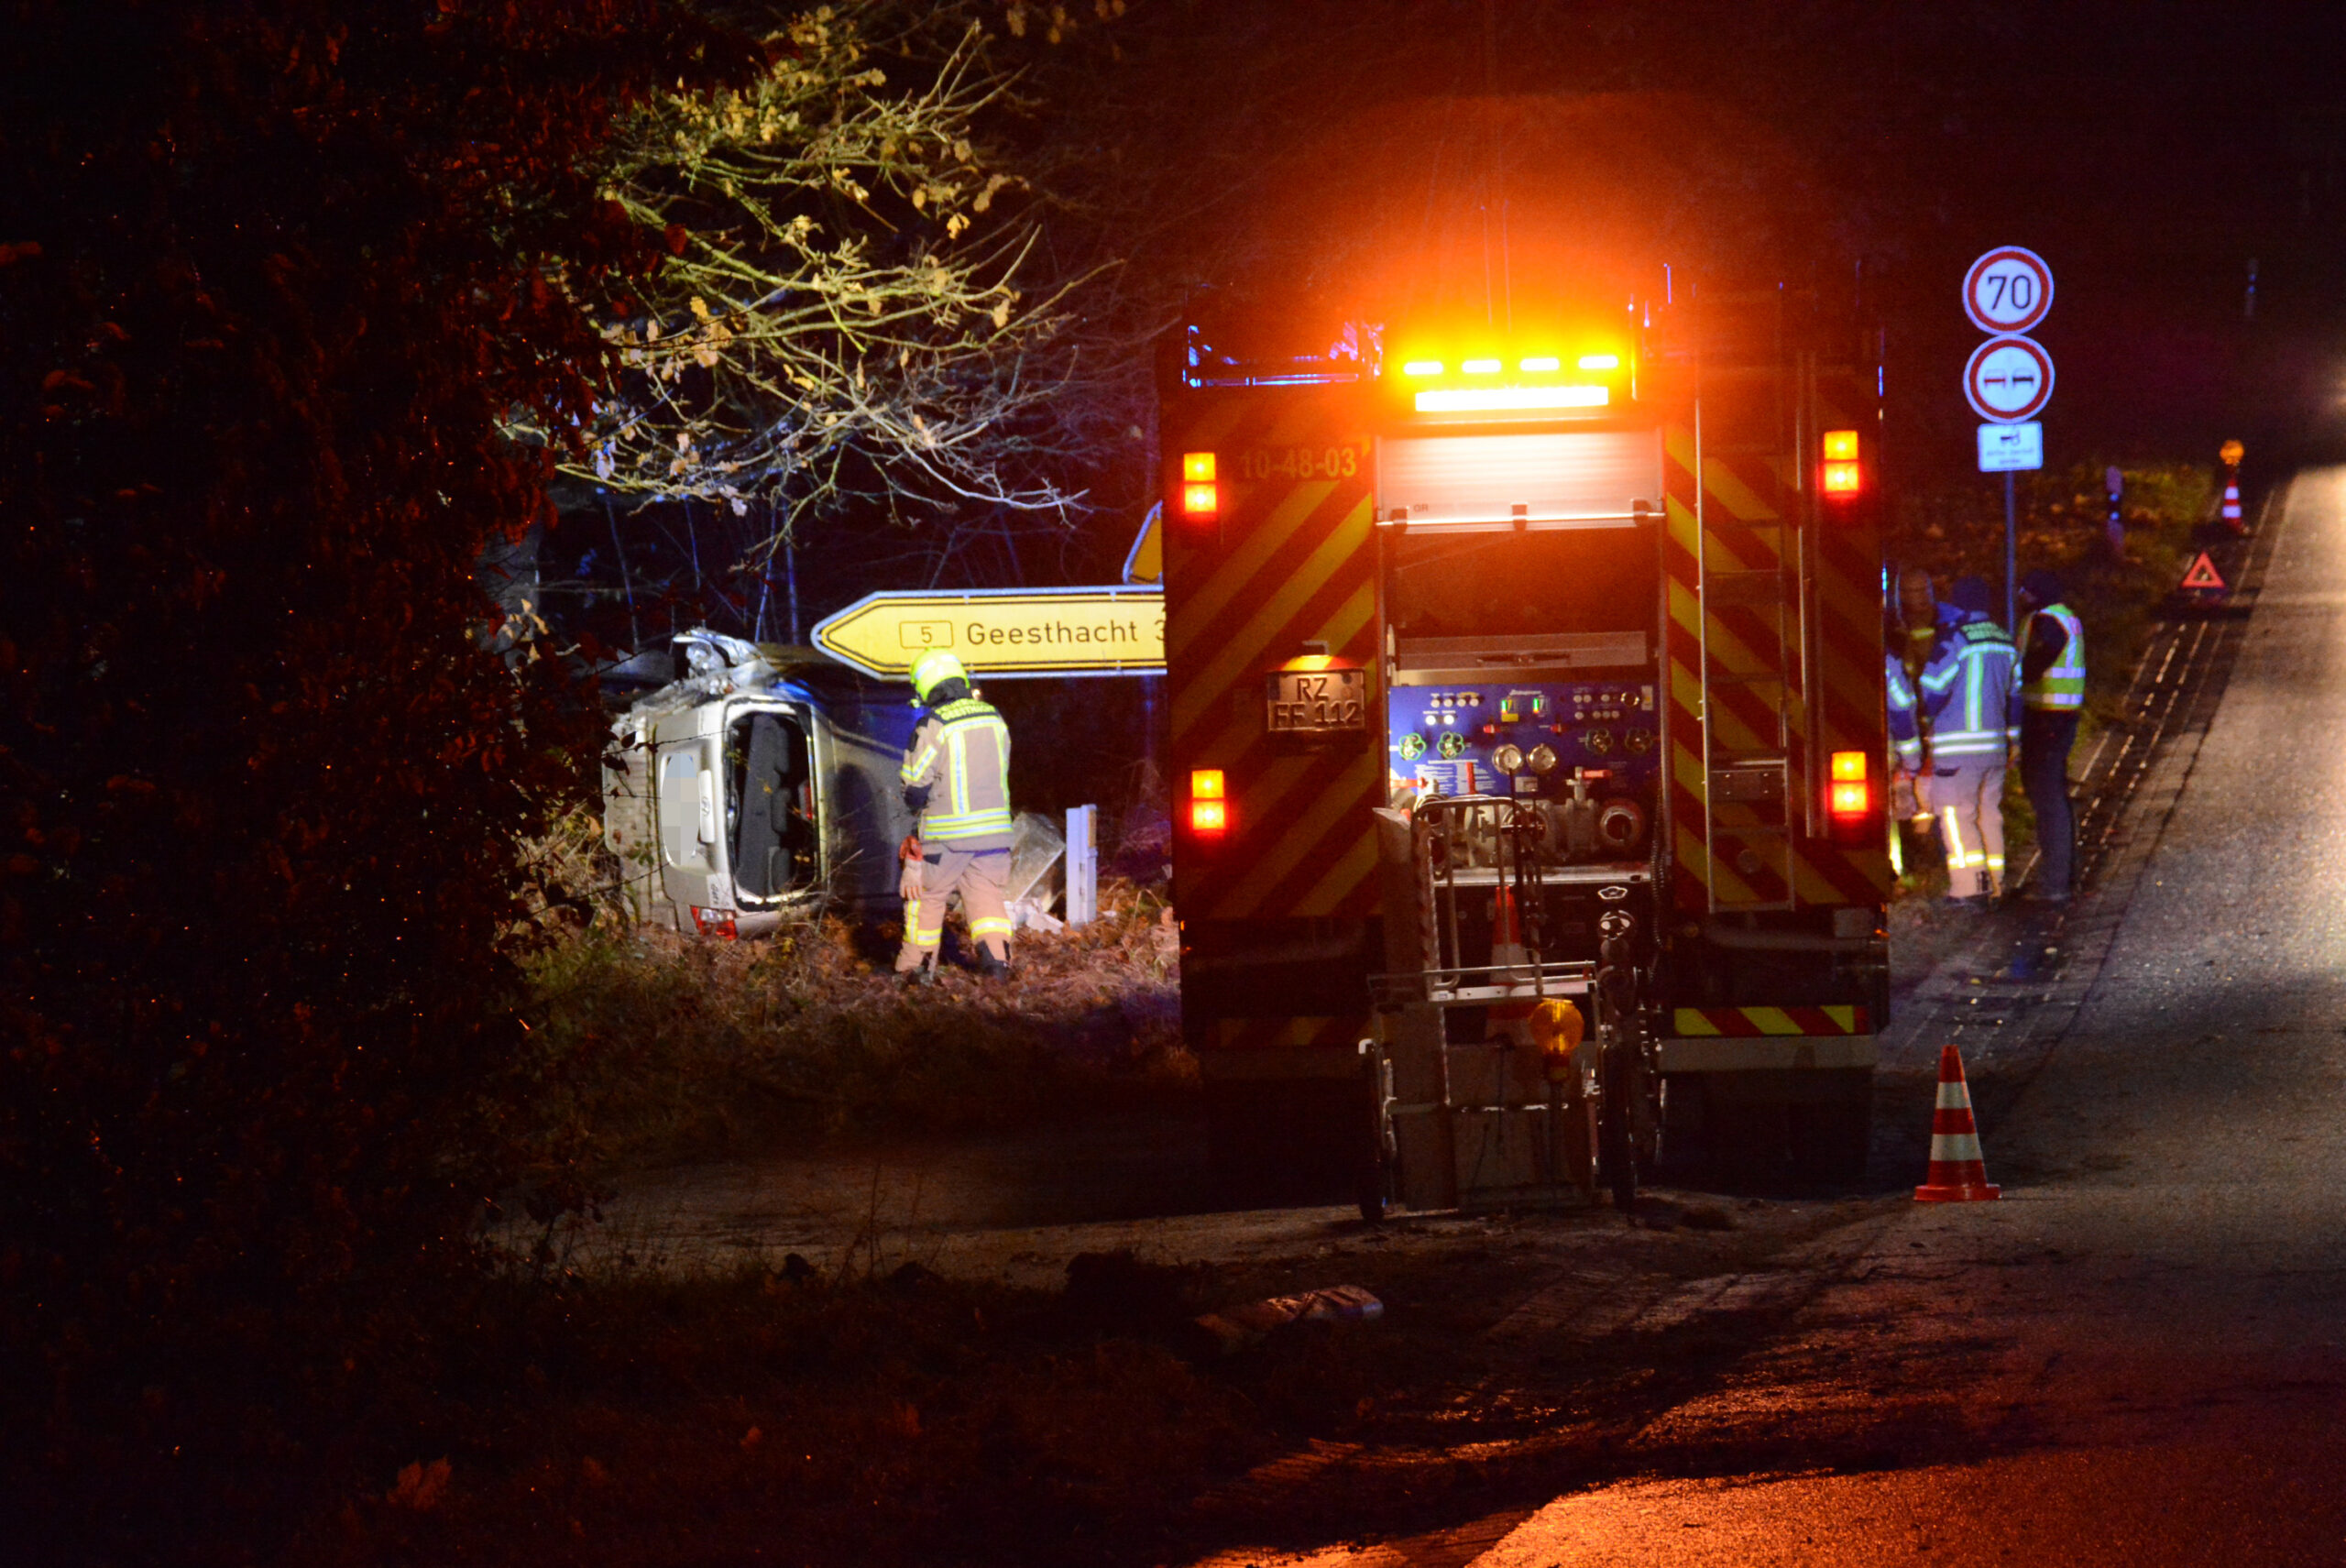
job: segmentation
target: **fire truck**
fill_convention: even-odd
[[[1356,1197],[1365,1213],[1570,1197],[1628,1202],[1670,1137],[1745,1179],[1849,1180],[1864,1169],[1878,1031],[1886,1021],[1886,754],[1879,518],[1880,361],[1856,312],[1789,287],[1697,294],[1680,279],[1672,293],[1515,332],[1356,327],[1330,353],[1264,359],[1220,350],[1195,326],[1178,335],[1160,372],[1168,692],[1184,1032],[1201,1066],[1216,1168],[1233,1201]]]

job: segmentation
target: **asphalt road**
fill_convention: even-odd
[[[1629,1564],[2346,1564],[2346,469],[2302,474],[2266,525],[2278,531],[2263,590],[2211,722],[2177,742],[2143,792],[2131,850],[2043,947],[2092,946],[2075,989],[2053,1035],[2034,1049],[1968,1030],[1966,1055],[2008,1061],[1982,1124],[1988,1164],[2004,1201],[1947,1207],[1886,1203],[1770,1274],[1709,1287],[1709,1300],[1770,1299],[1765,1332],[1708,1386],[1621,1435],[1607,1468],[1618,1479],[1425,1537],[1334,1545],[1318,1552],[1223,1552],[1216,1563],[1479,1564],[1498,1568]]]

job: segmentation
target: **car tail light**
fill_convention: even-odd
[[[738,939],[737,914],[733,910],[690,906],[691,915],[698,933],[729,940]]]

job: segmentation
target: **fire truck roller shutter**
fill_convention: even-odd
[[[1404,522],[1410,528],[1607,528],[1633,526],[1642,515],[1660,516],[1662,503],[1662,454],[1659,431],[1607,429],[1565,432],[1396,436],[1379,440],[1376,455],[1379,521]]]

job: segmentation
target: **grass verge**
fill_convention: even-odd
[[[2215,471],[2203,466],[2163,462],[2124,466],[2123,556],[2109,547],[2102,462],[2023,476],[2016,488],[2015,549],[2019,575],[2042,567],[2058,571],[2085,628],[2088,654],[2088,699],[2077,739],[2081,751],[2104,727],[2131,718],[2124,707],[2135,666],[2188,562],[2207,542],[2204,524],[2212,512],[2217,488]],[[1983,477],[1978,482],[1904,496],[1885,529],[1885,552],[1893,570],[1919,565],[1931,572],[1943,599],[1957,576],[1977,574],[2001,589],[2005,527],[2000,487]],[[2034,846],[2034,817],[2014,770],[2007,778],[2003,817],[2008,864],[2021,864]],[[1911,868],[1897,892],[1902,900],[1945,893],[1944,868],[1929,863]]]

